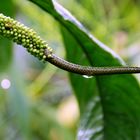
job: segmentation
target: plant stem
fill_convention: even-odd
[[[97,67],[83,66],[76,64],[71,63],[65,60],[60,58],[54,54],[52,50],[45,41],[38,36],[35,31],[25,26],[19,22],[9,17],[5,16],[2,14],[0,14],[0,35],[1,35],[10,39],[11,39],[18,44],[19,44],[25,47],[27,50],[29,52],[36,57],[43,61],[47,61],[56,66],[64,70],[82,75],[89,75],[87,76],[96,75],[101,75],[120,74],[125,74],[136,73],[140,73],[140,67]]]

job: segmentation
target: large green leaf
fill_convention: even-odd
[[[123,75],[101,76],[95,77],[92,79],[85,79],[78,75],[74,74],[70,74],[71,81],[77,98],[81,109],[82,117],[80,126],[78,134],[78,139],[82,140],[89,139],[102,139],[102,135],[105,140],[129,140],[140,139],[140,108],[139,110],[140,102],[140,89],[138,84],[135,78],[131,75]],[[120,66],[124,63],[118,56],[107,47],[100,42],[89,33],[87,31],[71,14],[55,1],[47,0],[30,0],[52,15],[62,26],[62,33],[64,40],[65,45],[67,52],[67,56],[68,60],[76,63],[83,64],[89,64],[93,66]],[[95,96],[97,92],[98,91],[101,100],[101,104],[102,110],[99,106],[100,104],[99,99]],[[102,117],[101,112],[103,109],[103,131],[102,128]],[[95,80],[96,82],[97,87],[95,87]]]
[[[87,79],[81,76],[79,76],[75,74],[70,74],[70,76],[71,82],[76,94],[75,94],[78,100],[81,113],[80,126],[79,125],[78,139],[82,140],[91,138],[92,137],[94,132],[93,131],[97,129],[99,130],[98,133],[97,132],[95,136],[94,134],[94,140],[96,136],[102,137],[102,132],[101,134],[102,128],[102,123],[103,125],[102,116],[102,112],[101,105],[100,101],[98,97],[98,92],[96,84],[95,78],[91,78]],[[63,36],[65,37],[64,40],[66,47],[68,59],[73,61],[74,62],[79,63],[88,64],[88,62],[85,56],[80,48],[80,45],[76,42],[75,38],[71,35],[69,33],[65,28],[62,28]],[[69,51],[69,49],[70,48],[74,51]],[[72,57],[75,56],[77,57]],[[99,119],[96,119],[97,118]]]
[[[10,40],[9,42],[9,40],[4,38],[0,36],[0,53],[1,51],[0,58],[0,67],[1,65],[0,70],[0,72],[5,70],[10,63],[12,58],[12,46],[11,48],[12,44]],[[1,2],[0,7],[0,13],[2,13],[8,16],[9,16],[13,17],[14,15],[14,5],[12,1],[13,0],[5,0]]]

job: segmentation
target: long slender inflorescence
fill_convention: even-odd
[[[140,73],[140,67],[95,67],[83,66],[71,63],[60,58],[54,54],[53,53],[51,48],[49,47],[48,47],[47,43],[36,34],[36,32],[20,23],[9,17],[7,17],[2,14],[0,14],[0,35],[4,36],[11,39],[18,44],[19,44],[25,47],[29,53],[30,52],[33,55],[37,57],[41,60],[43,61],[47,61],[60,68],[70,72],[76,73],[82,75],[99,75],[118,74],[123,74],[136,73]]]
[[[48,48],[48,44],[37,35],[36,32],[20,23],[9,17],[5,16],[2,14],[0,14],[0,33],[1,35],[11,39],[18,44],[19,44],[25,47],[29,53],[30,52],[33,55],[37,57],[41,60],[45,61],[48,58],[46,57],[50,58],[52,53],[52,50],[49,46]],[[47,50],[48,54],[49,55],[44,54],[44,50]]]

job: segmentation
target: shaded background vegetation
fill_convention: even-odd
[[[1,50],[0,59],[0,80],[1,84],[0,91],[0,139],[9,140],[22,140],[26,139],[43,140],[72,140],[76,138],[79,119],[79,111],[78,104],[74,96],[74,92],[69,81],[68,73],[53,66],[48,63],[44,64],[29,54],[20,46],[18,46],[3,38],[0,38],[0,52]],[[65,7],[83,23],[85,27],[101,41],[110,47],[126,61],[128,65],[140,65],[139,59],[140,49],[140,8],[139,10],[140,0],[106,0],[108,1],[100,0],[91,0],[87,1],[83,0],[72,0],[68,1],[64,0],[58,0]],[[59,24],[50,16],[34,5],[26,0],[5,0],[0,6],[0,11],[10,16],[15,18],[23,23],[36,30],[40,36],[47,40],[49,45],[54,49],[55,53],[62,57],[65,57],[65,51],[63,46],[63,42],[59,28]],[[4,89],[2,82],[7,78],[11,83],[10,89]]]

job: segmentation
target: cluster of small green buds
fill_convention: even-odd
[[[47,58],[51,58],[52,56],[52,50],[45,41],[40,38],[41,37],[37,35],[36,32],[29,28],[25,26],[19,22],[9,17],[5,16],[2,14],[0,14],[0,35],[11,39],[18,44],[19,44],[25,47],[29,53],[30,52],[33,55],[37,57],[41,60],[45,61]],[[48,53],[49,52],[47,56],[45,55],[45,51],[46,49]]]

